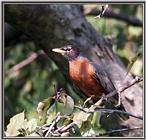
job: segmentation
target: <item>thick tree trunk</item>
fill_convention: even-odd
[[[125,79],[126,70],[123,64],[117,56],[113,52],[111,48],[112,44],[110,40],[99,35],[95,30],[87,21],[83,15],[78,5],[70,4],[72,5],[57,4],[53,4],[49,5],[45,4],[40,5],[14,4],[5,4],[4,11],[5,9],[5,21],[10,24],[18,30],[29,36],[34,40],[35,44],[44,50],[48,55],[50,57],[55,61],[63,72],[66,73],[67,69],[66,63],[62,62],[62,60],[51,52],[51,48],[60,47],[70,42],[76,42],[82,51],[82,53],[91,59],[96,63],[101,65],[107,70],[110,77],[116,88],[118,89],[122,86],[129,83],[132,79],[132,77],[128,75]],[[138,85],[134,85],[122,93],[122,102],[127,112],[140,116],[142,116],[142,89]],[[142,125],[142,121],[132,117],[126,122],[126,125],[132,128],[133,127]],[[142,136],[142,131],[136,130],[131,133],[125,134],[128,136]],[[112,122],[107,122],[110,124]]]

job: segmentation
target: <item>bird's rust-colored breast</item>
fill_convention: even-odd
[[[95,96],[94,99],[100,99],[104,91],[104,90],[100,83],[93,78],[94,73],[95,71],[93,66],[89,63],[88,59],[84,58],[83,59],[82,57],[71,61],[69,61],[69,71],[70,77],[74,84],[84,93],[85,93],[85,95],[89,97],[93,95]]]

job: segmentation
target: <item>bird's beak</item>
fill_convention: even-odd
[[[59,53],[63,55],[65,54],[65,51],[59,48],[55,48],[51,50],[54,52],[55,52]]]

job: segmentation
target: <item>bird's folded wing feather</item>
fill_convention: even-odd
[[[96,81],[97,79],[97,82],[101,82],[100,83],[105,90],[107,94],[115,90],[115,88],[112,81],[111,80],[107,73],[105,69],[98,65],[93,64],[95,69],[95,72],[94,77]]]

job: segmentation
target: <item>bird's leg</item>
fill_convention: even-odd
[[[101,99],[96,102],[95,104],[90,107],[91,108],[93,109],[100,106],[104,104],[105,98],[104,99],[105,93],[102,93],[102,95]]]
[[[100,106],[103,102],[103,98],[101,98],[101,99],[97,101],[94,105],[96,107]]]
[[[91,122],[94,127],[100,127],[100,123],[98,122],[100,122],[101,112],[96,112],[95,109],[97,108],[101,108],[101,107],[104,103],[106,100],[104,97],[105,95],[105,93],[102,93],[101,99],[99,100],[93,105],[89,108],[90,109],[88,110],[95,111],[93,114],[92,122]]]
[[[86,102],[90,102],[91,101],[92,103],[92,98],[96,95],[92,95],[92,96],[86,99],[83,105],[83,107],[88,103]]]
[[[117,109],[121,104],[121,92],[120,91],[116,92],[118,93],[118,102],[115,106]]]

